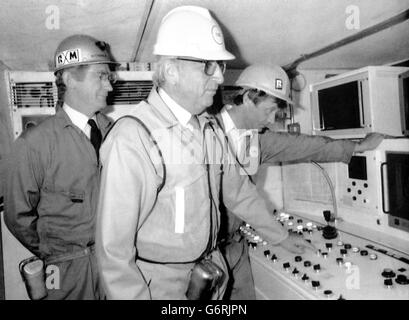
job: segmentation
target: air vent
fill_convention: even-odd
[[[17,83],[11,82],[11,101],[12,105],[16,108],[27,108],[36,107],[53,108],[57,100],[57,90],[53,83],[54,82],[19,82]]]
[[[134,80],[130,80],[128,81],[119,81],[115,83],[113,87],[113,91],[109,94],[108,99],[108,105],[130,105],[136,104],[143,100],[147,98],[153,86],[152,81]]]

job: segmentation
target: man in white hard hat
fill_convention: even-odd
[[[10,230],[25,247],[44,262],[47,272],[52,271],[46,275],[47,299],[104,299],[103,289],[99,284],[98,272],[94,250],[96,211],[100,174],[99,147],[102,139],[110,125],[109,119],[98,111],[105,107],[108,92],[112,90],[111,82],[114,78],[109,67],[115,64],[108,51],[107,44],[87,35],[74,35],[62,40],[55,53],[55,74],[59,97],[56,113],[38,125],[27,130],[15,141],[12,153],[8,163],[7,182],[4,199],[6,224]]]
[[[155,85],[147,101],[142,103],[129,114],[134,118],[127,117],[118,121],[108,135],[101,149],[101,158],[103,163],[96,246],[103,282],[108,298],[115,299],[222,299],[225,290],[228,270],[216,243],[220,222],[219,204],[221,191],[226,206],[233,212],[259,228],[260,233],[268,235],[272,243],[280,243],[297,250],[312,246],[301,238],[289,236],[287,231],[273,219],[264,201],[246,175],[240,175],[237,165],[228,163],[224,134],[213,117],[201,113],[212,104],[217,89],[224,79],[225,61],[235,58],[225,48],[223,35],[219,26],[207,9],[194,6],[182,6],[171,11],[162,19],[153,53],[159,57],[154,77]],[[257,222],[254,218],[253,212],[259,212]]]
[[[293,102],[290,97],[290,86],[289,79],[286,73],[281,67],[272,65],[252,65],[243,70],[236,82],[235,85],[243,88],[233,99],[233,104],[224,106],[220,113],[217,117],[228,136],[229,142],[242,165],[242,170],[247,172],[255,183],[260,164],[274,164],[293,161],[302,162],[313,161],[324,162],[349,162],[353,153],[375,149],[383,139],[383,135],[375,133],[369,135],[359,143],[348,140],[335,140],[325,137],[277,132],[268,129],[275,118],[275,113]],[[221,248],[232,271],[231,283],[227,291],[226,298],[234,300],[250,300],[256,298],[247,245],[239,230],[243,221],[227,210],[227,223],[222,228],[222,243]]]

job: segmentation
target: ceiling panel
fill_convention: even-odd
[[[281,65],[286,65],[301,57],[361,31],[409,9],[409,0],[199,0],[63,0],[2,0],[0,4],[0,61],[12,69],[49,70],[52,63],[52,57],[57,45],[64,37],[76,33],[86,33],[109,42],[114,56],[118,61],[132,61],[149,62],[153,61],[152,50],[161,19],[169,10],[180,5],[198,5],[209,8],[222,27],[226,40],[226,46],[238,58],[228,64],[229,68],[240,69],[252,63],[275,63]],[[352,68],[372,64],[382,64],[409,58],[408,23],[405,22],[362,40],[305,62],[301,66],[307,68]],[[346,25],[351,13],[346,11],[352,7],[358,10],[359,28],[350,30]],[[50,29],[47,25],[51,16],[50,8],[57,8],[59,13],[59,29]],[[148,11],[150,14],[145,29],[143,28]],[[142,36],[142,42],[137,41]]]

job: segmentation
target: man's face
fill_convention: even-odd
[[[113,89],[110,82],[107,78],[107,75],[110,74],[110,70],[107,64],[97,64],[93,65],[89,65],[84,71],[84,78],[76,82],[75,93],[77,101],[80,101],[87,109],[95,112],[100,110],[107,105],[106,101],[108,93]]]
[[[204,69],[204,63],[177,60],[179,73],[178,90],[179,94],[180,104],[188,109],[193,114],[199,114],[213,103],[213,98],[216,93],[218,87],[224,80],[222,72],[219,66],[217,66],[214,74],[210,76],[205,74]]]
[[[270,123],[274,121],[275,114],[278,109],[278,102],[276,98],[271,96],[267,96],[261,99],[263,100],[258,101],[256,105],[253,104],[254,107],[249,110],[248,115],[250,128],[246,129],[258,129],[260,130],[267,126],[269,122]]]

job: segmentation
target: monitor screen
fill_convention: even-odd
[[[409,153],[387,153],[387,169],[389,201],[390,209],[390,214],[395,217],[399,217],[409,222]]]
[[[318,93],[318,101],[321,125],[324,130],[334,130],[360,128],[361,127],[359,110],[360,110],[360,81],[354,81],[319,90]]]

